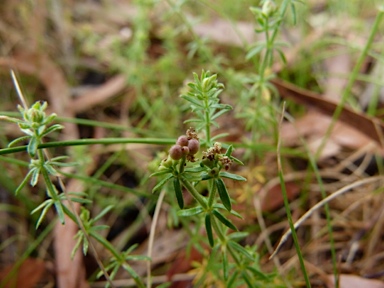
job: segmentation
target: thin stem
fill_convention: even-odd
[[[204,197],[200,195],[200,194],[195,188],[185,177],[182,176],[179,178],[184,187],[188,190],[198,203],[206,210],[208,209],[208,206],[206,201]]]
[[[210,187],[208,203],[208,207],[212,207],[215,197],[217,189],[216,185],[216,181],[213,181],[213,179],[210,179],[208,183],[209,187]]]
[[[79,146],[84,145],[89,145],[102,144],[106,145],[117,144],[130,144],[137,143],[142,144],[165,145],[174,144],[175,139],[143,138],[102,138],[100,139],[81,139],[64,141],[60,141],[41,144],[38,147],[38,149],[57,147]],[[0,155],[10,154],[13,153],[25,151],[27,150],[27,145],[23,146],[20,146],[9,148],[0,149]]]
[[[186,157],[184,156],[183,156],[180,162],[179,167],[179,174],[182,174],[184,171],[186,161]]]
[[[115,249],[111,243],[104,238],[102,237],[98,234],[94,232],[90,231],[89,234],[90,236],[99,242],[103,246],[112,253],[112,255],[117,259],[115,260],[122,261],[121,256]]]
[[[210,147],[212,143],[211,142],[211,136],[210,127],[211,123],[210,118],[210,107],[208,97],[204,91],[203,98],[204,96],[205,112],[205,121],[206,139],[207,147]]]

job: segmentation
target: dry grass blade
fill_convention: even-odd
[[[382,181],[384,180],[384,176],[374,176],[376,177],[372,177],[357,181],[342,188],[325,198],[319,202],[309,210],[294,224],[294,228],[296,229],[306,220],[318,209],[327,203],[341,195],[351,190],[352,189],[366,184],[373,183],[377,181]],[[278,253],[282,246],[287,240],[290,235],[291,235],[291,230],[288,230],[281,238],[281,239],[275,250],[271,256],[268,258],[271,259]]]

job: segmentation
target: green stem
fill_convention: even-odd
[[[211,142],[210,127],[211,123],[210,118],[210,108],[208,97],[205,92],[203,95],[204,99],[205,109],[205,121],[206,139],[207,147],[209,147],[213,144]]]
[[[89,235],[92,237],[96,240],[108,250],[109,250],[116,259],[116,260],[121,261],[121,256],[115,249],[111,243],[104,238],[102,237],[98,234],[90,230]]]
[[[46,169],[45,166],[45,159],[44,155],[43,150],[38,150],[38,157],[40,164],[40,171],[42,175],[47,189],[49,194],[48,196],[52,198],[58,214],[60,222],[63,224],[65,224],[64,212],[62,206],[62,204],[58,196],[58,195],[57,191],[52,182],[50,178],[49,173]]]
[[[183,156],[180,162],[179,167],[179,174],[182,174],[184,171],[186,159],[186,156]]]
[[[118,144],[130,144],[137,143],[142,144],[165,145],[174,144],[176,139],[170,139],[148,138],[102,138],[100,139],[80,139],[74,140],[53,142],[41,144],[38,147],[38,149],[57,147],[77,146],[84,145],[90,145],[101,144],[105,145]],[[10,154],[13,153],[25,151],[27,150],[27,146],[19,146],[17,147],[0,149],[0,155]]]
[[[216,181],[215,181],[212,179],[210,179],[208,183],[210,184],[208,184],[210,188],[208,203],[208,207],[210,207],[211,208],[213,204],[215,197],[217,189],[216,185]]]
[[[284,202],[285,208],[287,215],[288,221],[291,231],[294,244],[299,261],[304,277],[306,284],[307,287],[311,287],[311,285],[309,279],[308,274],[306,270],[303,257],[300,248],[298,239],[293,222],[293,221],[288,200],[287,192],[286,190],[285,183],[282,171],[280,169],[278,172]]]
[[[183,185],[191,194],[200,205],[206,210],[208,210],[208,206],[206,201],[203,196],[200,195],[200,194],[195,188],[185,177],[181,176],[180,179],[180,180]]]

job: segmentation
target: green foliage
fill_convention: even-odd
[[[237,242],[241,238],[247,233],[228,233],[232,231],[237,231],[236,227],[229,218],[231,214],[241,218],[239,214],[232,210],[231,197],[225,183],[222,178],[227,178],[237,181],[245,181],[246,179],[238,175],[227,172],[233,163],[243,164],[241,161],[232,156],[233,146],[229,145],[223,154],[222,144],[217,142],[212,145],[211,126],[217,126],[216,119],[232,108],[228,105],[220,104],[218,96],[221,92],[223,87],[217,80],[217,75],[212,75],[208,72],[203,71],[200,77],[194,73],[194,82],[188,84],[190,89],[187,94],[180,96],[189,102],[192,111],[196,114],[197,118],[187,120],[186,124],[192,122],[197,123],[197,131],[203,131],[206,140],[201,140],[207,149],[201,152],[201,159],[196,159],[190,155],[176,156],[174,145],[170,151],[174,156],[169,156],[161,162],[158,171],[150,176],[163,177],[153,189],[153,192],[159,191],[172,179],[177,202],[181,210],[177,213],[181,217],[197,218],[195,221],[204,223],[208,242],[213,251],[221,251],[221,255],[215,252],[211,254],[212,263],[223,263],[219,266],[215,265],[209,266],[217,273],[221,268],[222,282],[232,285],[246,283],[250,287],[255,287],[251,284],[261,280],[268,282],[271,278],[249,264],[255,260],[255,254],[251,254]],[[180,183],[196,201],[196,206],[184,209],[184,201]],[[201,195],[197,189],[204,182],[208,188],[208,196]],[[189,139],[198,139],[194,128],[189,128],[186,134]],[[239,278],[245,282],[230,277],[237,270]],[[184,139],[185,135],[178,138]]]

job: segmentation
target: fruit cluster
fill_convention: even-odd
[[[194,155],[199,151],[200,145],[197,135],[197,134],[194,128],[189,128],[186,133],[186,135],[183,135],[178,138],[175,145],[174,145],[170,148],[169,153],[170,157],[174,160],[180,160],[184,155],[189,162],[195,162],[195,160]]]

